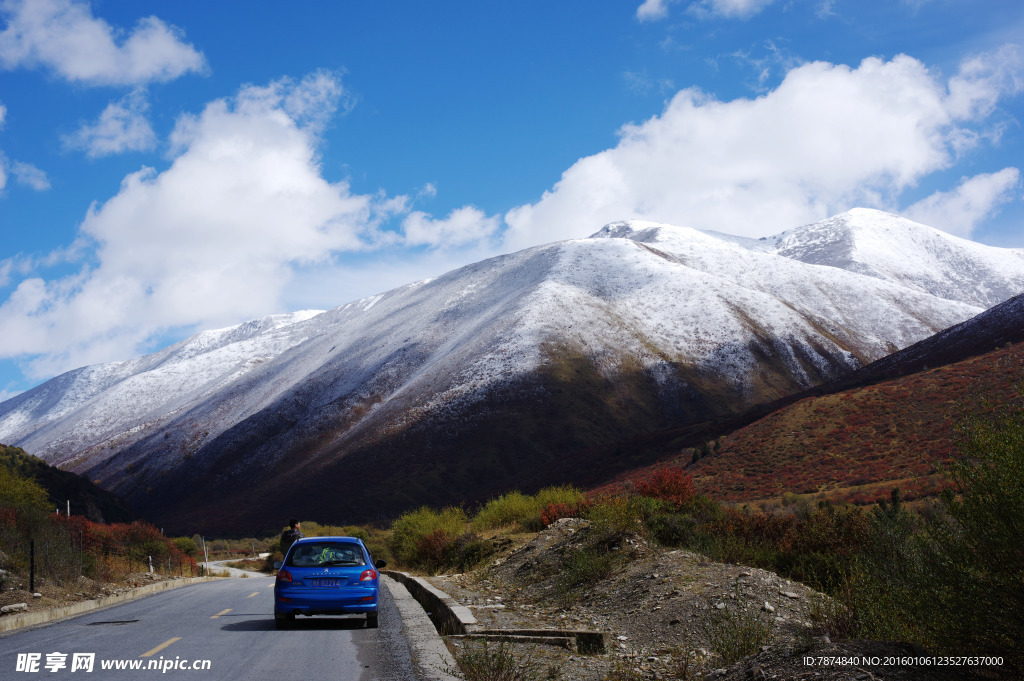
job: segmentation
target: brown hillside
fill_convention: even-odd
[[[983,407],[986,400],[996,405],[1015,398],[1024,376],[1024,343],[994,350],[947,366],[880,383],[823,396],[805,398],[718,439],[710,455],[690,466],[697,488],[721,500],[741,502],[769,499],[787,493],[823,493],[830,498],[866,504],[888,496],[893,486],[899,486],[907,499],[935,493],[943,484],[934,464],[955,453],[955,422],[964,415]],[[689,464],[693,456],[692,450],[685,450],[665,462]],[[619,482],[640,476],[652,467],[635,471]]]

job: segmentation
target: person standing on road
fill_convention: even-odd
[[[287,553],[291,545],[298,539],[304,537],[300,527],[300,523],[297,519],[293,518],[289,522],[290,527],[282,533],[280,540],[280,548],[283,555]]]

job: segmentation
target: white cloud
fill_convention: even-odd
[[[667,16],[667,8],[668,0],[646,0],[636,9],[636,16],[639,21],[654,21],[662,19]]]
[[[538,202],[515,208],[506,214],[505,249],[588,235],[612,220],[641,218],[758,236],[805,224],[857,205],[897,209],[901,193],[932,172],[949,167],[980,138],[979,128],[1000,98],[1017,91],[1017,76],[1005,50],[971,59],[947,85],[911,56],[898,56],[890,61],[868,58],[856,68],[819,62],[792,68],[778,88],[756,99],[718,100],[693,88],[678,92],[660,115],[642,123],[622,127],[618,146],[578,160]]]
[[[713,16],[728,18],[747,19],[759,13],[766,7],[771,4],[774,0],[702,0],[691,5],[688,10],[693,15],[705,18]]]
[[[352,194],[346,182],[330,183],[319,172],[316,128],[340,101],[341,83],[329,89],[319,77],[296,83],[285,78],[266,87],[244,87],[235,98],[213,101],[198,115],[182,115],[172,136],[176,155],[163,173],[146,167],[126,177],[117,195],[89,210],[79,230],[91,246],[90,263],[73,276],[49,282],[39,277],[23,280],[0,308],[0,357],[35,356],[28,369],[38,377],[87,363],[124,358],[145,349],[146,343],[167,329],[220,326],[282,310],[281,297],[297,270],[310,263],[328,263],[335,253],[372,247],[377,239],[377,215],[405,209],[405,198]]]
[[[971,57],[963,62],[959,73],[950,79],[948,87],[949,95],[947,103],[952,114],[959,118],[978,118],[990,115],[1001,97],[1024,91],[1024,50],[1018,45],[1007,45],[995,51]]]
[[[964,178],[954,190],[947,192],[937,192],[902,211],[904,216],[921,223],[967,238],[981,221],[989,216],[1002,204],[1013,200],[1015,191],[1020,185],[1020,170],[1011,167],[992,174],[982,174],[969,178]]]
[[[0,11],[8,20],[7,27],[0,35],[0,68],[41,67],[49,69],[67,80],[95,85],[136,85],[150,82],[171,80],[189,72],[202,72],[205,68],[205,59],[192,45],[185,43],[182,31],[152,16],[141,19],[122,41],[115,40],[125,32],[94,16],[89,4],[72,0],[3,0],[0,4]]]
[[[62,138],[66,147],[86,150],[87,155],[94,158],[132,151],[152,150],[156,145],[156,136],[146,117],[149,106],[144,89],[136,89],[119,100],[108,105],[95,123],[85,124],[72,135]]]
[[[45,172],[30,164],[16,161],[11,164],[10,171],[16,181],[37,191],[44,191],[50,188],[50,184]]]
[[[20,184],[38,191],[44,191],[50,188],[50,184],[45,172],[29,163],[11,160],[0,150],[0,190],[4,189],[7,184],[8,177],[12,177]]]
[[[465,206],[452,211],[444,220],[436,220],[420,210],[407,215],[402,225],[407,245],[450,246],[461,246],[486,240],[497,232],[501,220],[495,216],[487,216],[484,212],[473,206]]]

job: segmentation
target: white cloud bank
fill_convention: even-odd
[[[792,69],[777,88],[761,97],[724,102],[694,88],[677,92],[661,114],[642,123],[623,126],[617,147],[578,160],[538,202],[515,208],[506,214],[505,248],[509,250],[548,241],[586,236],[608,222],[628,218],[640,218],[758,237],[818,220],[857,205],[898,211],[900,195],[932,173],[952,167],[960,156],[993,134],[984,125],[1001,98],[1021,92],[1022,50],[1012,46],[965,61],[958,74],[945,82],[918,61],[904,54],[888,61],[869,57],[856,68],[815,61]],[[962,234],[1006,197],[1013,169],[964,185],[974,198],[953,229]],[[938,196],[920,203],[919,212],[944,200]]]
[[[153,16],[142,18],[120,43],[115,38],[121,33],[101,19],[94,17],[89,4],[72,0],[3,0],[0,4],[0,14],[7,19],[7,28],[0,33],[0,68],[39,67],[48,69],[69,81],[93,85],[138,85],[151,82],[172,80],[188,72],[201,72],[206,68],[204,57],[191,45],[184,42],[183,32]]]
[[[170,328],[223,325],[277,310],[281,293],[298,265],[328,259],[333,251],[366,248],[373,239],[375,196],[352,195],[346,183],[329,183],[320,174],[315,126],[337,106],[342,87],[328,74],[315,74],[299,83],[283,79],[264,87],[245,87],[235,98],[213,101],[200,114],[181,116],[171,137],[176,156],[169,168],[160,173],[146,167],[126,177],[117,196],[90,209],[80,227],[82,237],[93,244],[94,264],[63,280],[24,279],[0,308],[0,356],[38,356],[29,371],[38,377],[79,365],[133,355],[152,337]]]
[[[317,149],[325,122],[347,101],[343,86],[334,74],[319,71],[298,82],[285,78],[264,86],[246,86],[234,97],[211,101],[200,114],[180,116],[170,139],[172,162],[162,173],[148,167],[126,176],[116,196],[89,209],[80,227],[80,236],[71,250],[40,259],[23,258],[0,262],[0,283],[18,284],[0,308],[0,357],[26,359],[26,374],[39,379],[71,368],[135,356],[168,330],[213,328],[285,310],[284,299],[309,284],[302,279],[309,272],[323,274],[337,254],[393,246],[428,246],[427,260],[446,262],[446,249],[475,244],[494,233],[501,221],[471,206],[455,210],[442,220],[421,211],[410,213],[410,197],[352,193],[346,181],[331,183],[322,176]],[[72,276],[49,281],[30,273],[54,259],[91,262]],[[114,143],[126,128],[113,113],[108,135],[96,129],[82,137],[82,144]],[[402,234],[383,230],[382,223],[396,216],[405,216]],[[336,290],[334,304],[345,302],[345,293]],[[122,106],[131,112],[131,95]],[[425,197],[436,191],[428,184]]]

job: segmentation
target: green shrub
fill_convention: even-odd
[[[403,515],[392,524],[390,537],[388,543],[391,554],[401,566],[425,568],[438,556],[443,555],[444,547],[463,533],[463,529],[467,521],[465,512],[458,508],[448,507],[439,512],[425,506],[417,510]]]
[[[563,505],[569,507],[578,507],[585,497],[584,493],[574,486],[557,486],[542,489],[535,496],[525,495],[518,491],[513,491],[490,501],[473,517],[473,527],[479,530],[494,529],[504,527],[516,527],[525,531],[538,531],[544,528],[543,513],[550,505]]]
[[[474,533],[468,533],[462,535],[452,542],[446,560],[447,566],[462,572],[466,572],[480,565],[494,554],[496,549],[494,542],[484,540]]]
[[[21,476],[4,466],[0,465],[0,508],[6,508],[21,512],[29,511],[38,512],[47,512],[52,511],[46,490],[33,479]]]
[[[591,522],[591,533],[605,541],[613,541],[617,538],[635,534],[642,534],[644,528],[643,523],[647,507],[645,503],[636,497],[626,496],[608,496],[593,504],[587,511],[587,517]]]
[[[731,610],[725,607],[701,624],[701,632],[711,650],[720,656],[722,665],[726,667],[750,655],[757,653],[763,645],[767,644],[771,631],[772,621],[770,617],[759,611]]]
[[[301,521],[301,529],[304,536],[309,537],[334,536],[342,536],[355,537],[361,539],[365,542],[370,539],[370,535],[366,528],[355,525],[340,526],[320,524],[314,521]]]
[[[455,652],[454,656],[460,670],[448,670],[453,673],[462,672],[462,676],[468,681],[539,681],[543,679],[555,680],[559,675],[557,668],[542,669],[540,664],[533,660],[532,656],[515,654],[513,646],[502,641],[496,645],[489,644],[486,640],[479,644],[467,644],[465,648]]]
[[[199,548],[193,539],[186,537],[177,537],[172,540],[176,547],[184,554],[189,557],[194,557],[199,553]]]
[[[580,590],[593,585],[610,575],[614,569],[614,559],[612,554],[599,547],[587,546],[569,554],[566,559],[555,583],[556,592],[559,600],[566,607],[575,601]]]
[[[472,523],[475,528],[483,530],[520,525],[539,514],[539,509],[535,498],[524,494],[518,491],[513,491],[489,501],[483,506],[473,519]]]

